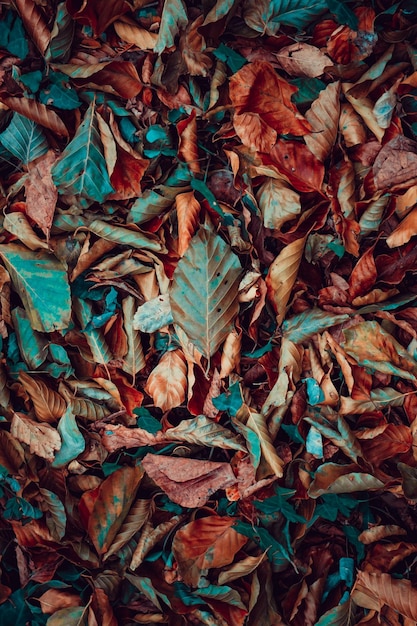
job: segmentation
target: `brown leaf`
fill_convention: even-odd
[[[398,247],[403,245],[409,242],[412,237],[417,234],[417,208],[415,207],[407,214],[396,228],[392,232],[387,238],[386,241],[387,245],[391,248]]]
[[[25,372],[20,371],[19,378],[30,397],[33,403],[36,415],[39,421],[52,423],[57,421],[64,413],[67,405],[62,396],[50,388],[39,378],[34,378]]]
[[[25,182],[26,194],[26,213],[42,230],[48,239],[52,223],[58,196],[58,192],[53,182],[51,174],[51,169],[56,160],[56,155],[51,149],[46,154],[31,162],[28,166],[28,176]]]
[[[176,457],[170,457],[161,455],[147,454],[143,459],[142,464],[146,472],[169,497],[173,501],[185,507],[195,508],[204,505],[213,493],[235,483],[236,479],[229,464]]]
[[[199,174],[201,169],[200,167],[197,143],[197,125],[195,108],[187,119],[180,120],[177,124],[177,131],[179,136],[178,157],[188,165],[191,171],[195,174]]]
[[[175,200],[175,205],[177,213],[178,225],[178,252],[179,256],[183,256],[191,240],[198,228],[199,222],[200,204],[195,197],[194,192],[192,191],[178,194]]]
[[[95,36],[101,35],[108,27],[111,24],[130,9],[129,3],[124,0],[113,0],[103,5],[102,0],[91,0],[81,4],[76,0],[67,0],[66,5],[68,11],[71,16],[82,24],[86,24],[90,25]]]
[[[373,166],[374,181],[377,189],[384,189],[392,187],[401,188],[405,185],[409,186],[417,181],[416,169],[417,161],[417,143],[401,134],[384,145],[376,157]]]
[[[87,64],[80,65],[74,64],[55,65],[54,69],[60,71],[69,76],[81,86],[86,88],[90,87],[101,90],[105,92],[118,95],[124,98],[132,98],[136,96],[141,92],[142,84],[134,64],[130,62],[113,60],[99,63]]]
[[[204,20],[204,16],[200,14],[194,21],[189,23],[185,31],[180,39],[179,46],[183,58],[188,71],[193,76],[207,76],[210,69],[213,63],[211,57],[205,52],[206,46],[205,41],[199,30]]]
[[[319,95],[305,115],[306,119],[310,122],[312,129],[311,134],[305,134],[304,139],[308,147],[317,159],[323,162],[330,153],[337,138],[340,109],[340,84],[336,82],[329,84]]]
[[[350,103],[346,102],[341,105],[339,124],[340,131],[342,134],[347,147],[351,147],[360,144],[364,144],[366,141],[366,130],[360,117],[355,111]]]
[[[298,42],[287,46],[283,46],[276,55],[277,60],[282,69],[286,71],[291,76],[309,77],[312,78],[321,76],[327,68],[331,67],[333,63],[329,57],[320,49],[307,43]]]
[[[128,43],[131,43],[143,50],[153,50],[158,38],[158,34],[147,30],[139,26],[132,20],[126,17],[121,20],[114,22],[114,28],[120,39]]]
[[[53,614],[58,610],[63,608],[75,606],[82,606],[82,601],[79,595],[73,592],[61,589],[50,588],[39,597],[41,609],[44,614]]]
[[[235,531],[232,527],[236,520],[232,517],[221,517],[215,515],[197,519],[182,527],[175,535],[172,547],[174,555],[177,561],[180,574],[186,584],[197,587],[201,576],[206,574],[207,569],[218,568],[231,564],[235,555],[246,542],[247,538]]]
[[[246,65],[232,76],[229,83],[229,95],[235,110],[233,121],[234,128],[244,144],[264,152],[268,152],[276,142],[278,134],[284,134],[303,135],[311,130],[310,125],[297,110],[291,99],[291,95],[297,90],[276,73],[271,64],[263,61],[256,61]]]
[[[61,448],[61,439],[57,431],[47,423],[39,424],[28,418],[22,414],[15,413],[12,420],[10,432],[17,440],[28,445],[31,453],[35,454],[52,462],[55,456],[55,452]]]
[[[268,155],[262,155],[263,162],[276,168],[296,190],[302,192],[321,191],[325,172],[323,164],[319,161],[316,158],[304,143],[297,141],[283,140],[281,139],[277,141]]]
[[[56,112],[49,108],[45,105],[35,100],[22,97],[15,97],[0,93],[0,101],[12,110],[41,125],[51,130],[61,137],[68,137],[68,131],[64,123]]]
[[[0,432],[0,464],[4,466],[12,474],[16,474],[23,465],[25,461],[25,456],[23,447],[8,431],[2,430]]]
[[[155,406],[161,408],[164,412],[180,405],[185,400],[187,385],[187,370],[186,361],[183,352],[179,349],[171,351],[165,352],[156,366],[149,376],[145,390],[153,399]]]
[[[373,287],[378,276],[373,255],[374,246],[371,246],[362,254],[351,273],[349,280],[349,294],[352,299],[365,295]]]
[[[104,589],[96,587],[93,592],[91,600],[91,605],[89,611],[89,619],[88,624],[90,625],[90,620],[91,614],[93,612],[96,626],[118,626],[118,621],[116,618],[111,604],[109,598]]]
[[[266,280],[267,287],[277,315],[278,324],[282,324],[286,314],[286,309],[296,279],[303,254],[307,236],[297,240],[283,248],[283,249],[270,266]]]
[[[41,54],[44,54],[49,44],[51,35],[41,11],[34,0],[15,0],[15,4],[29,35],[35,44]]]
[[[399,613],[403,616],[417,621],[417,589],[412,585],[411,581],[404,579],[396,579],[385,573],[369,572],[359,571],[352,591],[352,599],[360,606],[380,612],[385,604]]]

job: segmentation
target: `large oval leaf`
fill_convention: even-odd
[[[181,328],[201,353],[208,358],[217,350],[233,327],[233,323],[239,308],[237,293],[242,270],[239,260],[228,245],[207,226],[202,226],[191,241],[174,274],[170,297],[174,324]]]

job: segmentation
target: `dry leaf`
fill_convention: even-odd
[[[61,439],[57,431],[47,423],[39,424],[28,418],[22,414],[15,413],[12,421],[10,433],[19,441],[28,445],[31,453],[35,454],[52,462],[56,453],[61,447]]]
[[[187,371],[186,360],[181,350],[173,350],[165,353],[161,358],[158,364],[149,376],[145,391],[152,396],[155,405],[162,409],[164,412],[180,405],[185,400],[187,385]]]

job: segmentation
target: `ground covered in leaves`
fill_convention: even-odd
[[[0,173],[1,177],[0,302],[1,367],[0,372],[0,623],[5,625],[104,626],[165,623],[174,626],[368,626],[417,624],[417,306],[417,245],[417,3],[413,1],[260,0],[166,1],[129,0],[16,0],[0,4]]]

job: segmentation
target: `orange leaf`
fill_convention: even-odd
[[[186,163],[187,163],[191,171],[198,174],[200,172],[200,168],[197,143],[197,125],[195,108],[187,119],[182,120],[177,123],[177,131],[179,136],[178,157]]]
[[[261,155],[265,165],[274,165],[278,170],[291,184],[296,190],[302,192],[321,191],[325,172],[324,166],[312,153],[305,144],[297,141],[278,140],[268,155]]]
[[[208,461],[158,455],[149,453],[143,458],[142,465],[147,473],[168,496],[174,502],[182,506],[192,508],[203,506],[212,495],[219,489],[223,489],[235,483],[236,479],[229,463]]]
[[[51,167],[55,163],[56,157],[55,153],[50,149],[46,154],[31,162],[28,166],[29,174],[25,182],[26,192],[26,213],[42,230],[48,238],[54,215],[58,194],[57,189],[53,182],[51,174]]]
[[[50,588],[39,597],[41,609],[44,614],[52,614],[56,611],[63,608],[75,606],[82,606],[82,602],[80,596],[76,593],[60,589]]]
[[[377,271],[373,255],[374,246],[370,246],[361,256],[352,271],[349,280],[349,294],[352,299],[365,294],[373,287],[377,278]]]
[[[134,64],[128,61],[116,61],[114,60],[100,63],[96,62],[92,64],[84,63],[83,65],[73,64],[64,64],[55,66],[56,69],[71,77],[79,86],[96,88],[109,93],[119,95],[124,98],[132,98],[138,95],[143,87]]]
[[[205,574],[206,569],[219,568],[230,564],[233,560],[235,555],[247,541],[246,537],[236,532],[232,527],[236,520],[232,517],[221,517],[215,515],[197,519],[182,527],[175,535],[172,547],[174,555],[178,563],[179,571],[186,584],[197,587],[201,576]]]
[[[278,134],[284,134],[303,135],[311,130],[311,126],[303,117],[292,102],[290,97],[298,90],[277,74],[270,63],[263,61],[256,61],[246,65],[233,75],[229,84],[229,95],[235,110],[233,121],[234,127],[242,142],[246,145],[263,152],[268,152],[276,142]]]
[[[185,357],[181,350],[177,349],[172,351],[165,352],[161,358],[158,364],[149,376],[145,390],[153,399],[155,406],[161,408],[164,412],[180,405],[185,399],[187,384],[187,369]]]
[[[359,571],[351,595],[355,603],[364,608],[376,610],[380,612],[384,605],[387,605],[405,617],[417,621],[417,589],[412,585],[411,581],[404,579],[394,579],[388,573],[367,572]]]
[[[408,243],[413,236],[417,234],[417,207],[414,207],[404,218],[400,223],[387,238],[386,241],[387,245],[391,248],[398,247]]]
[[[198,228],[199,222],[200,205],[195,196],[193,191],[177,194],[175,201],[175,205],[177,213],[178,227],[178,255],[183,256],[191,240]]]
[[[266,279],[266,283],[277,314],[277,318],[278,324],[282,324],[286,313],[286,308],[290,298],[291,292],[297,277],[298,271],[301,261],[307,236],[292,242],[283,249],[270,266]]]

